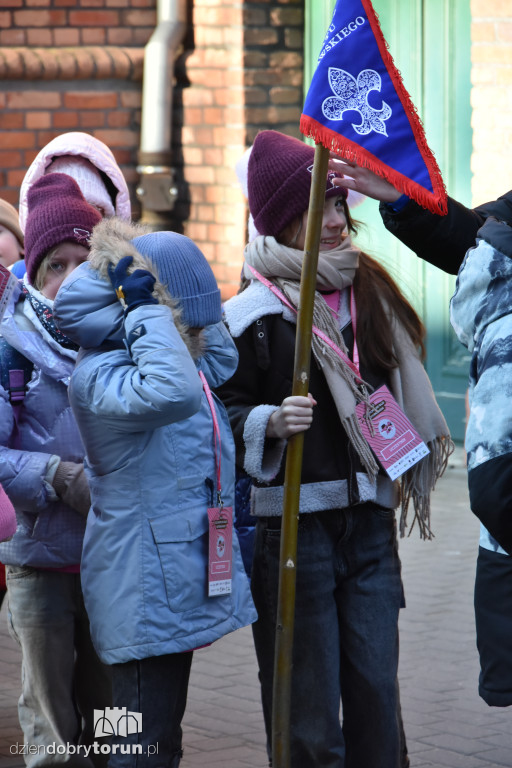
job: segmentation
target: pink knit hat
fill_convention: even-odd
[[[249,206],[257,231],[263,235],[277,236],[295,219],[300,216],[308,209],[309,203],[312,171],[314,160],[314,149],[300,140],[272,130],[264,130],[256,136],[248,162],[248,174],[247,181]],[[327,179],[326,198],[334,195],[347,197],[347,189],[333,185],[332,177],[340,174],[329,172]]]
[[[46,254],[54,247],[65,241],[74,242],[88,247],[89,239],[93,229],[102,219],[101,214],[85,200],[76,181],[68,175],[59,173],[52,173],[41,178],[28,190],[28,214],[25,232],[25,260],[29,282],[33,284],[39,267]]]
[[[0,541],[4,541],[13,536],[16,530],[16,517],[14,508],[7,495],[0,484]]]

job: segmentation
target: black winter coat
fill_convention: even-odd
[[[385,227],[421,258],[448,273],[456,275],[468,249],[475,246],[475,240],[479,229],[488,217],[493,217],[512,225],[512,190],[495,200],[484,204],[474,209],[467,208],[453,199],[448,197],[448,212],[446,216],[439,216],[421,207],[411,199],[400,212],[394,212],[386,203],[381,203],[380,211]]]
[[[274,314],[260,317],[239,336],[234,338],[239,354],[239,363],[236,374],[217,391],[227,409],[237,448],[237,465],[247,471],[244,431],[247,418],[254,407],[262,404],[278,406],[292,393],[296,325]],[[305,432],[301,489],[308,505],[308,492],[304,487],[309,484],[310,498],[314,498],[318,484],[342,483],[343,489],[339,499],[339,507],[351,506],[370,500],[386,504],[382,499],[393,499],[388,505],[397,506],[397,492],[383,472],[379,480],[383,492],[378,499],[361,498],[361,488],[364,484],[365,472],[342,427],[335,404],[322,371],[312,357],[310,373],[310,390],[318,404],[314,409],[312,426]],[[285,451],[276,475],[266,481],[252,477],[255,487],[279,487],[284,485]],[[373,387],[385,383],[382,377],[370,376],[366,370],[360,372]],[[345,340],[349,349],[353,343],[352,327],[344,330]],[[266,450],[281,441],[266,439]],[[307,511],[317,511],[308,507]]]

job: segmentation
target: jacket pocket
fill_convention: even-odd
[[[206,508],[191,514],[183,514],[183,517],[169,516],[154,518],[149,520],[161,565],[169,606],[174,613],[189,611],[207,602],[208,534],[208,520]]]

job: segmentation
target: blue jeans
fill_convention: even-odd
[[[41,768],[65,762],[66,768],[98,768],[107,764],[105,755],[65,754],[48,754],[48,745],[90,745],[94,742],[93,711],[111,705],[111,688],[109,670],[99,660],[91,642],[88,618],[84,607],[79,574],[41,570],[28,567],[6,566],[8,594],[8,617],[10,633],[20,645],[22,656],[22,692],[17,706],[25,743],[37,746],[37,753],[24,756],[29,768]]]
[[[301,515],[299,520],[291,714],[291,764],[294,768],[399,768],[403,763],[404,738],[402,731],[397,677],[398,663],[398,618],[403,599],[400,561],[398,555],[394,512],[366,504],[354,508]],[[259,618],[252,627],[259,666],[264,714],[269,738],[272,703],[275,629],[281,520],[274,518],[258,518],[251,586]],[[343,711],[343,724],[340,723],[340,703]]]
[[[112,665],[113,707],[125,707],[130,711],[142,713],[142,733],[125,736],[122,740],[125,745],[132,744],[141,746],[141,753],[134,755],[123,754],[119,752],[113,753],[109,761],[109,768],[178,768],[182,754],[182,732],[181,723],[185,709],[193,652],[185,652],[159,656]]]

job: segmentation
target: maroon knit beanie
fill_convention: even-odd
[[[44,257],[51,249],[65,241],[74,242],[88,247],[89,239],[94,227],[102,218],[99,212],[85,200],[76,181],[66,174],[53,173],[42,177],[29,188],[27,197],[28,211],[25,233],[25,259],[29,283],[33,284],[39,267]]]
[[[264,130],[256,136],[251,152],[248,165],[248,198],[250,211],[259,234],[277,236],[295,219],[300,216],[308,209],[315,149],[300,140],[272,130]],[[326,197],[337,195],[347,196],[347,189],[333,185],[332,177],[340,174],[328,173]]]

